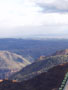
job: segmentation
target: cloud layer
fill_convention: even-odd
[[[21,37],[22,39],[23,35],[25,37],[32,35],[38,35],[42,34],[51,35],[53,34],[58,35],[59,33],[63,35],[67,34],[68,33],[67,29],[68,31],[68,0],[5,0],[7,1],[3,0],[0,0],[0,37]]]
[[[43,8],[43,12],[56,12],[63,13],[68,12],[68,0],[47,0],[49,1],[44,0],[40,0],[39,2],[39,0],[35,3],[38,3],[36,4],[40,6],[39,7]]]

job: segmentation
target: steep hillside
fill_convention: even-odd
[[[12,73],[15,72],[19,71],[20,69],[28,65],[29,64],[31,63],[20,55],[6,51],[0,51],[0,78],[4,78],[6,74],[6,77]]]
[[[58,90],[59,86],[60,88],[61,83],[63,80],[65,75],[68,71],[68,63],[64,63],[66,64],[63,64],[56,66],[51,69],[50,69],[46,72],[39,75],[27,81],[21,82],[6,81],[1,82],[0,85],[0,90],[10,90],[8,89],[13,90]]]
[[[60,64],[62,64],[68,62],[68,55],[58,55],[56,56],[52,56],[46,57],[42,60],[36,61],[36,62],[32,64],[27,66],[20,71],[16,73],[9,78],[14,79],[15,79],[20,81],[29,79],[43,72],[47,72],[48,70],[49,69]]]

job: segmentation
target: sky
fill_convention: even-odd
[[[45,38],[68,38],[68,0],[0,0],[0,38],[42,38],[40,37]]]

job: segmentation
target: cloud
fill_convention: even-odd
[[[28,0],[22,0],[24,1],[20,0],[11,0],[13,1],[9,0],[5,0],[7,1],[3,0],[1,1],[0,2],[0,22],[1,26],[12,27],[21,26],[28,25],[32,25],[33,24],[38,25],[39,23],[39,21],[36,23],[35,19],[36,20],[38,16],[38,11],[42,10],[41,9],[40,7],[36,6],[36,4],[35,3]]]
[[[37,0],[39,1],[35,1],[37,5],[43,9],[42,13],[43,12],[47,12],[45,13],[50,12],[60,12],[58,13],[68,12],[68,0]]]
[[[2,28],[3,26],[6,27],[10,28],[14,27],[23,26],[33,26],[48,25],[53,25],[57,24],[62,25],[60,24],[64,25],[62,24],[68,24],[68,18],[67,20],[68,14],[66,13],[65,15],[64,13],[62,14],[60,13],[59,15],[58,10],[59,8],[59,12],[62,8],[61,7],[63,6],[63,2],[67,3],[65,2],[67,1],[62,0],[62,2],[61,4],[61,0],[22,0],[24,1],[20,0],[14,0],[10,1],[12,0],[8,0],[4,1],[6,0],[1,0],[0,3],[0,24]],[[67,8],[68,6],[64,4]],[[46,12],[46,13],[42,13],[42,12]],[[48,11],[50,13],[47,13]],[[64,10],[66,10],[65,8]],[[53,8],[54,7],[56,8]],[[51,13],[52,12],[54,13]]]
[[[5,0],[7,1],[3,0],[0,0],[0,37],[23,37],[27,36],[29,37],[31,35],[49,34],[49,35],[61,33],[60,34],[63,32],[63,33],[67,32],[68,34],[68,13],[64,13],[66,12],[67,12],[68,8],[68,1],[64,0],[60,1],[62,0]],[[63,13],[61,13],[62,11]]]

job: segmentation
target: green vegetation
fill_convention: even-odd
[[[63,90],[68,79],[68,71],[65,76],[63,81],[62,82],[61,86],[60,86],[59,90]]]

